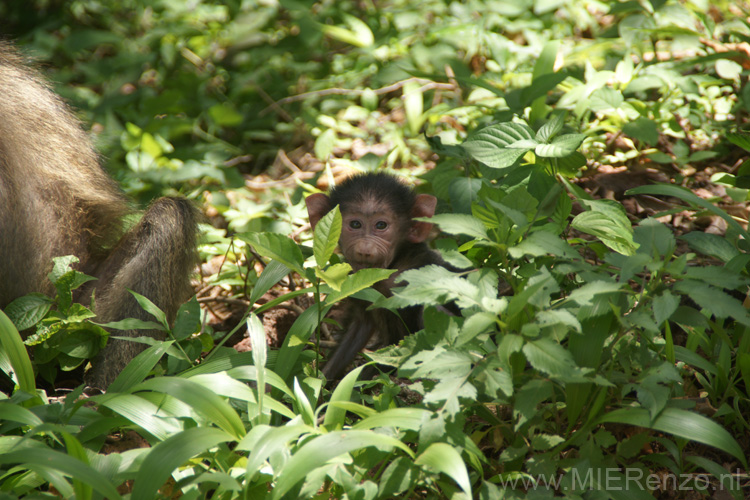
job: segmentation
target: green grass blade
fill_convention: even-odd
[[[238,440],[245,436],[245,429],[241,419],[232,407],[222,398],[210,390],[192,381],[174,377],[158,377],[144,382],[135,387],[135,391],[149,390],[166,394],[176,398],[192,407],[197,412],[205,417],[208,421],[212,422]]]
[[[648,428],[667,433],[693,441],[702,443],[719,449],[739,459],[746,468],[747,462],[742,449],[733,437],[722,427],[717,423],[699,414],[684,410],[673,408],[667,408],[651,423],[648,410],[641,408],[624,408],[610,412],[599,419],[599,423],[618,423]]]
[[[135,478],[131,499],[151,499],[159,497],[158,491],[168,479],[172,472],[193,457],[210,449],[223,442],[232,441],[232,436],[219,429],[203,427],[194,427],[174,435],[153,447],[144,459]]]
[[[30,394],[35,394],[36,389],[34,373],[28,353],[19,333],[8,317],[0,310],[0,346],[7,357],[13,370],[13,374],[9,374],[17,383],[21,390]]]

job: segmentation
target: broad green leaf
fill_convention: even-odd
[[[175,339],[178,340],[186,339],[195,333],[200,331],[201,323],[201,311],[196,297],[194,295],[189,301],[181,305],[177,313],[172,331]]]
[[[119,321],[111,322],[99,324],[98,325],[105,328],[124,331],[129,330],[152,330],[165,331],[164,325],[156,322],[140,320],[135,318],[129,318]]]
[[[743,325],[750,326],[750,313],[743,307],[742,302],[719,289],[712,287],[701,281],[687,279],[682,281],[675,283],[674,288],[679,291],[688,296],[700,306],[719,318],[723,318],[732,317]]]
[[[676,311],[680,301],[679,297],[666,290],[662,294],[655,296],[653,302],[653,311],[655,320],[658,325],[662,325]]]
[[[725,238],[716,234],[706,233],[699,231],[692,231],[679,237],[681,240],[685,240],[692,249],[705,255],[716,258],[725,262],[725,263],[740,255],[740,251]]]
[[[53,302],[49,297],[39,293],[33,293],[28,295],[20,297],[12,301],[4,310],[5,313],[14,324],[19,331],[25,330],[35,325],[47,314]]]
[[[297,441],[301,435],[313,433],[316,430],[311,427],[297,424],[278,427],[272,427],[265,425],[259,425],[253,428],[237,446],[238,450],[249,451],[246,468],[248,480],[253,479],[269,457],[281,453],[286,453],[290,441]]]
[[[35,377],[29,355],[18,331],[4,312],[0,311],[0,345],[3,357],[6,357],[12,369],[12,373],[7,373],[18,385],[21,390],[29,394],[36,394]]]
[[[42,425],[43,421],[38,416],[22,406],[9,402],[0,402],[0,421],[11,421],[20,423],[25,425],[32,426]]]
[[[340,291],[335,291],[327,296],[326,300],[326,304],[332,304],[352,295],[373,285],[387,278],[397,270],[391,269],[385,269],[367,268],[358,271],[347,279],[343,284]]]
[[[346,28],[336,25],[318,24],[321,31],[332,38],[354,46],[362,48],[371,46],[374,42],[374,36],[368,25],[361,20],[353,16],[347,14],[343,14],[344,21],[350,28]]]
[[[633,241],[633,229],[621,205],[600,200],[595,201],[581,201],[591,210],[577,215],[571,223],[572,227],[585,233],[595,236],[613,250],[624,255],[633,255],[639,246]]]
[[[335,291],[340,292],[343,285],[349,279],[352,269],[351,265],[344,263],[341,263],[330,266],[325,269],[315,268],[315,275],[322,280]]]
[[[292,269],[303,275],[305,274],[303,268],[304,258],[299,247],[290,237],[278,233],[258,232],[238,233],[238,237],[245,242],[250,244],[263,256],[274,259],[284,264],[287,268]]]
[[[314,232],[313,251],[317,266],[321,268],[325,267],[333,254],[338,243],[342,228],[342,218],[338,205],[333,210],[329,211],[317,224]]]
[[[418,431],[424,423],[429,419],[432,414],[429,410],[418,408],[391,408],[376,413],[361,420],[354,425],[353,429],[360,430],[371,429],[383,427],[391,427]]]
[[[535,231],[517,245],[508,248],[508,252],[513,258],[518,259],[525,255],[537,257],[545,256],[550,254],[559,257],[576,261],[581,260],[580,254],[573,249],[567,242],[558,236],[547,231]]]
[[[409,456],[415,456],[410,448],[400,441],[391,437],[371,431],[349,430],[351,431],[337,431],[316,437],[308,441],[295,451],[278,476],[276,486],[272,493],[272,499],[280,499],[296,484],[316,469],[325,465],[330,460],[341,455],[360,449],[373,446],[382,451],[390,452],[396,448],[400,449]]]
[[[432,444],[421,454],[416,458],[415,463],[417,465],[425,466],[442,473],[453,479],[470,498],[472,494],[471,485],[465,463],[458,451],[452,446],[445,443],[438,442]]]
[[[536,139],[542,143],[549,143],[552,138],[553,138],[562,130],[566,116],[565,112],[553,114],[550,119],[540,128],[536,134]]]
[[[157,377],[143,382],[133,388],[134,391],[154,391],[172,396],[189,405],[197,412],[235,438],[240,439],[245,433],[244,425],[235,410],[222,398],[210,390],[192,381],[175,377]]]
[[[540,144],[536,146],[535,151],[536,154],[541,157],[564,158],[574,153],[586,137],[584,134],[567,134],[554,138],[552,143],[548,144]]]
[[[23,450],[0,453],[0,464],[25,464],[53,472],[58,472],[89,485],[95,490],[108,499],[118,499],[122,498],[113,484],[103,475],[92,467],[69,455],[50,449],[28,448]],[[154,498],[152,497],[139,497],[143,498]]]
[[[744,149],[745,151],[750,152],[750,134],[746,133],[730,133],[732,132],[726,134],[725,138],[735,145],[740,147]]]
[[[513,148],[514,144],[520,141],[535,141],[533,132],[528,125],[512,122],[508,122],[486,127],[471,135],[461,146],[472,158],[492,168],[505,169],[510,167],[528,151],[534,146],[522,148]]]
[[[109,392],[103,395],[92,397],[94,401],[127,419],[133,424],[141,428],[159,440],[166,440],[170,436],[182,430],[183,426],[177,417],[171,415],[152,401],[134,394],[121,394]]]
[[[478,239],[485,240],[489,239],[484,225],[480,220],[473,216],[466,214],[438,214],[429,219],[421,218],[419,220],[429,221],[439,226],[442,231],[448,234],[464,234]]]
[[[541,339],[528,342],[523,346],[523,352],[532,367],[544,373],[555,376],[565,377],[571,375],[576,368],[575,363],[569,351],[565,349],[558,343],[548,339]]]
[[[599,419],[598,423],[617,423],[642,427],[672,434],[685,439],[705,444],[714,447],[735,457],[747,468],[747,461],[742,449],[731,435],[717,423],[699,414],[685,410],[674,408],[666,408],[656,419],[652,421],[647,410],[642,408],[622,408],[608,413]]]
[[[656,122],[644,116],[640,116],[636,120],[623,124],[623,132],[628,136],[652,146],[654,146],[658,143],[659,135],[659,129]]]
[[[156,445],[148,451],[139,468],[134,480],[131,498],[139,498],[143,499],[159,497],[158,491],[167,481],[173,472],[192,458],[213,448],[224,442],[233,441],[232,436],[219,429],[208,427],[194,427],[173,435]]]
[[[253,361],[257,371],[257,393],[258,409],[257,418],[262,420],[264,413],[264,400],[266,395],[265,378],[265,368],[267,360],[267,350],[268,350],[266,334],[262,323],[256,314],[251,313],[247,321],[248,336],[250,340],[253,356]]]

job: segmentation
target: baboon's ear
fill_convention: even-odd
[[[412,218],[421,217],[433,217],[437,203],[436,197],[426,194],[420,194],[416,196],[415,203],[410,214]],[[419,243],[423,241],[428,237],[433,226],[431,223],[420,221],[413,221],[409,231],[408,238],[410,242]]]
[[[330,200],[326,194],[322,193],[316,193],[307,197],[305,201],[312,230],[314,231],[315,228],[320,219],[326,215],[331,209]]]

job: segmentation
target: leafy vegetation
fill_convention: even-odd
[[[155,323],[121,326],[165,329],[168,340],[150,343],[105,393],[83,397],[83,385],[61,383],[61,375],[79,372],[107,335],[70,293],[86,279],[59,259],[52,274],[58,297],[26,296],[0,314],[0,368],[12,381],[0,405],[0,487],[7,498],[56,495],[66,498],[550,498],[697,498],[720,489],[737,499],[746,497],[750,396],[750,315],[745,298],[749,282],[748,232],[750,7],[746,2],[573,0],[325,2],[230,1],[225,3],[133,0],[119,2],[34,0],[0,5],[9,33],[40,59],[61,94],[75,105],[123,189],[143,203],[162,193],[179,191],[203,205],[209,219],[201,249],[204,264],[197,299],[185,305],[173,327],[145,298],[139,302],[155,316]],[[341,224],[338,212],[330,213],[310,234],[302,198],[351,172],[376,168],[395,170],[441,200],[435,221],[443,235],[434,245],[465,274],[429,267],[402,274],[407,284],[386,300],[369,287],[392,271],[351,269],[334,255]],[[371,379],[358,367],[331,389],[316,371],[330,310],[353,294],[386,308],[425,305],[425,328],[398,345],[365,355],[382,369]],[[295,313],[290,327],[269,332],[266,316],[284,305]],[[247,330],[250,353],[230,348],[235,333]],[[33,363],[17,330],[36,328],[25,344],[36,344]],[[452,300],[462,316],[448,316],[438,307]],[[52,385],[37,388],[35,373]]]

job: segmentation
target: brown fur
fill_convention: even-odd
[[[180,198],[163,198],[153,203],[138,224],[125,233],[123,218],[132,213],[128,200],[102,168],[87,136],[70,110],[9,43],[0,42],[0,309],[16,298],[31,292],[53,293],[53,288],[47,277],[54,256],[73,254],[80,259],[79,270],[100,279],[77,293],[79,299],[86,301],[95,288],[97,320],[104,322],[130,318],[154,319],[140,309],[126,289],[131,289],[148,297],[172,319],[178,307],[190,294],[189,276],[196,261],[195,243],[198,213],[188,201]],[[92,385],[105,388],[142,347],[133,342],[111,341],[99,355],[90,378]],[[121,335],[140,336],[147,332],[117,332]]]
[[[437,200],[431,195],[417,195],[393,176],[383,173],[368,173],[348,179],[334,189],[329,195],[315,194],[305,199],[312,227],[336,205],[340,207],[343,223],[339,245],[345,258],[355,270],[371,267],[379,267],[399,270],[387,280],[378,283],[373,287],[386,296],[390,296],[401,272],[433,264],[447,266],[440,256],[426,245],[425,241],[431,230],[432,224],[411,220],[415,217],[432,217]],[[422,328],[422,307],[412,307],[399,310],[398,315],[384,309],[366,310],[370,303],[355,299],[347,299],[346,327],[338,347],[322,370],[328,379],[338,378],[362,348],[374,338],[379,347],[398,342],[405,336]]]

